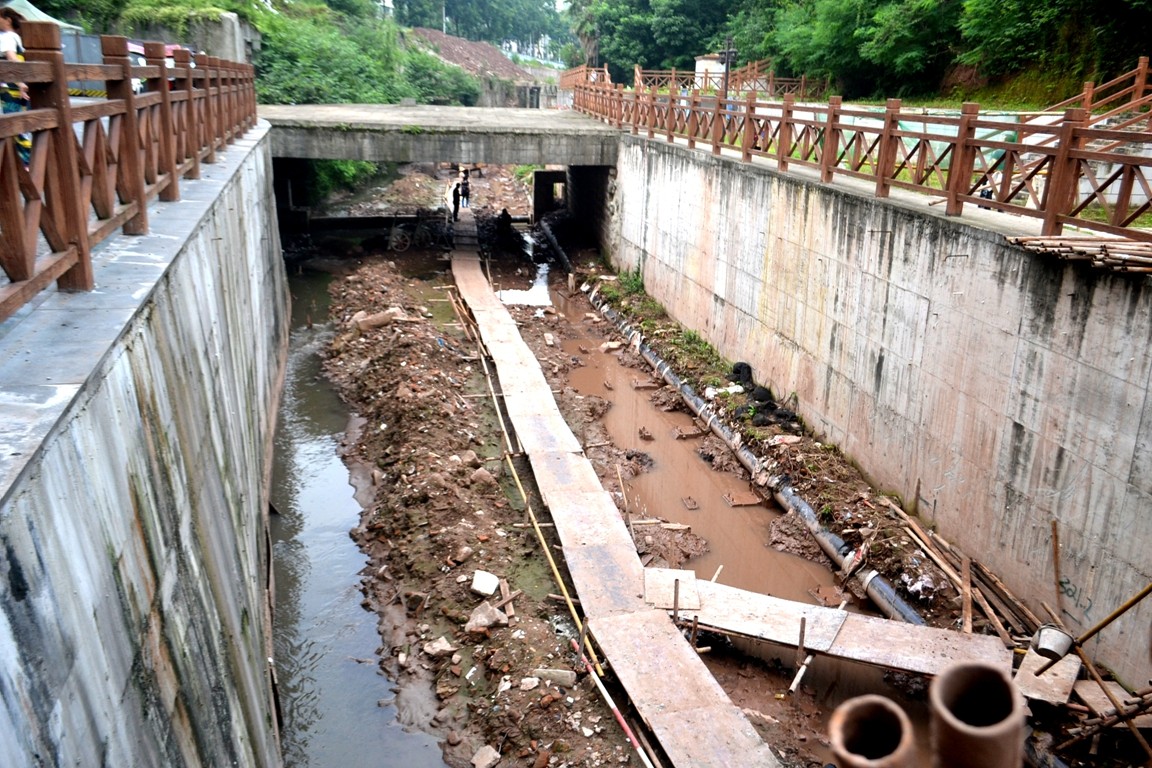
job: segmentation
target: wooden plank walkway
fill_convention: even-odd
[[[610,494],[606,492],[560,413],[539,364],[524,343],[510,315],[494,295],[475,254],[453,252],[453,272],[459,292],[477,319],[481,336],[501,376],[505,403],[562,543],[564,555],[590,631],[634,705],[674,766],[739,766],[779,768],[779,762],[740,710],[734,705],[664,611],[651,609],[644,601],[644,571],[623,520]]]
[[[475,252],[453,252],[452,266],[457,288],[478,322],[481,337],[495,363],[516,435],[528,455],[541,495],[549,509],[590,630],[636,708],[675,766],[780,766],[775,755],[717,683],[666,611],[645,602],[645,573],[621,515],[559,411],[547,380],[504,305],[494,295]],[[701,608],[681,611],[682,619],[698,615],[701,625],[786,646],[797,646],[801,616],[806,622],[805,647],[811,651],[865,663],[933,675],[956,661],[979,660],[1003,666],[1010,674],[1012,657],[997,638],[915,626],[752,593],[698,579],[693,586]],[[471,224],[471,213],[461,210],[461,226]]]

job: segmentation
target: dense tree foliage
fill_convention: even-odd
[[[556,10],[554,0],[396,0],[396,20],[404,26],[441,29],[454,36],[497,43],[512,40],[525,44],[533,44],[545,35],[558,42],[572,37],[569,28]]]
[[[1086,78],[1100,81],[1132,68],[1139,56],[1149,53],[1148,29],[1152,29],[1152,0],[722,0],[713,4],[691,0],[574,0],[568,12],[588,64],[608,64],[614,78],[629,80],[634,63],[650,69],[689,66],[693,57],[721,49],[724,33],[732,35],[740,62],[770,59],[779,74],[829,78],[839,92],[855,96],[935,93],[959,72],[967,72],[969,82],[1003,78],[1029,70],[1077,84]]]
[[[568,8],[574,31],[584,47],[587,64],[607,64],[614,78],[630,82],[632,66],[637,64],[646,69],[692,69],[695,65],[695,58],[717,49],[723,39],[723,29],[736,5],[736,0],[577,0]]]

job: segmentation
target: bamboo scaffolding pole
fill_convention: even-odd
[[[1079,642],[1073,641],[1073,647],[1087,669],[1116,710],[1121,710],[1121,705],[1103,679],[1089,655],[1083,649]],[[1127,720],[1126,724],[1137,741],[1152,761],[1152,747],[1145,739],[1140,731],[1131,720]],[[1042,606],[1052,619],[1055,624],[1063,631],[1067,632],[1067,629],[1059,615],[1047,603],[1041,602]]]

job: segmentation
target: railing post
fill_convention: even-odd
[[[722,96],[718,91],[714,99],[715,107],[712,125],[711,140],[711,155],[716,156],[721,155],[721,145],[724,132],[724,108]]]
[[[674,130],[676,121],[676,117],[680,108],[678,88],[674,90],[670,88],[668,96],[668,103],[665,121],[666,143],[673,143],[674,139]]]
[[[777,165],[780,171],[786,171],[791,151],[793,128],[793,113],[795,102],[795,94],[785,94],[783,98],[781,117],[777,132]]]
[[[185,152],[181,160],[187,159],[191,161],[190,168],[183,174],[186,179],[200,179],[200,150],[202,146],[205,127],[199,117],[198,113],[195,84],[191,64],[191,56],[188,50],[181,48],[173,51],[174,67],[184,70],[184,75],[179,81],[186,98],[183,125]]]
[[[94,287],[87,223],[87,212],[84,206],[72,116],[67,74],[61,46],[60,28],[52,22],[28,22],[22,25],[21,34],[26,51],[26,61],[46,62],[51,66],[53,77],[50,83],[29,83],[30,109],[54,109],[59,121],[51,130],[52,140],[49,149],[56,155],[50,162],[42,145],[34,136],[30,171],[34,178],[38,172],[47,174],[44,180],[46,203],[57,219],[58,230],[65,243],[76,250],[76,262],[56,280],[59,290],[86,291]]]
[[[648,107],[645,121],[645,125],[647,130],[647,139],[653,139],[655,134],[655,118],[656,96],[656,89],[654,86],[648,90],[648,96],[647,103]]]
[[[799,95],[801,99],[806,98],[806,90],[807,86],[806,81],[806,75],[801,75],[799,83]]]
[[[632,118],[631,122],[632,136],[638,136],[641,131],[641,122],[644,118],[643,110],[641,107],[641,101],[643,94],[635,89],[632,89],[631,98],[632,96]],[[627,91],[624,91],[624,83],[619,84],[621,99]]]
[[[642,72],[639,64],[635,64],[633,74],[634,78],[633,89],[639,91],[643,89],[643,83]]]
[[[821,146],[820,166],[821,170],[821,180],[826,183],[832,181],[838,142],[837,116],[843,99],[839,96],[833,96],[829,98],[827,116]]]
[[[1138,63],[1137,71],[1134,82],[1132,101],[1138,101],[1143,98],[1147,84],[1147,80],[1149,61],[1149,56],[1140,56]]]
[[[947,180],[947,199],[945,214],[951,216],[957,216],[961,214],[963,207],[962,195],[966,195],[972,178],[975,160],[975,148],[969,144],[975,140],[975,122],[978,117],[979,107],[977,103],[967,102],[962,105],[956,141],[953,147]]]
[[[121,36],[101,36],[102,59],[106,65],[119,65],[123,76],[118,80],[106,81],[105,86],[110,99],[124,101],[125,111],[121,118],[120,146],[116,147],[118,164],[116,185],[124,199],[123,203],[136,206],[136,212],[123,226],[123,233],[131,235],[142,235],[148,232],[147,204],[138,127],[138,118],[127,39]]]
[[[213,56],[212,60],[217,76],[223,98],[221,99],[223,106],[223,119],[220,124],[220,136],[226,143],[231,144],[236,143],[236,84],[232,69],[227,62],[218,59]]]
[[[699,110],[700,96],[699,89],[692,89],[689,104],[689,112],[687,129],[688,137],[688,149],[694,149],[696,144],[696,138],[699,127]]]
[[[167,70],[165,44],[157,42],[146,42],[144,46],[146,59],[149,65],[159,67],[159,75],[155,80],[149,82],[148,89],[160,93],[160,113],[158,143],[158,169],[160,174],[167,177],[167,184],[162,185],[159,196],[161,201],[170,202],[180,200],[179,183],[177,170],[174,122]]]
[[[221,130],[221,121],[225,118],[222,114],[214,91],[212,57],[205,57],[203,71],[199,78],[203,81],[203,95],[202,99],[203,117],[203,143],[207,145],[207,151],[205,155],[205,162],[216,163],[216,150],[218,146],[217,138]],[[197,66],[198,71],[202,66]]]
[[[1087,121],[1087,110],[1073,108],[1066,111],[1064,120],[1060,127],[1060,131],[1056,154],[1053,160],[1043,200],[1044,220],[1041,234],[1045,236],[1061,235],[1063,225],[1059,218],[1071,210],[1078,182],[1078,160],[1071,155],[1077,148],[1079,142],[1078,129]]]
[[[769,72],[767,88],[769,98],[775,98],[776,93],[775,84],[774,70]]]
[[[878,150],[876,174],[876,184],[875,197],[884,198],[889,196],[891,178],[895,171],[897,151],[897,143],[902,140],[897,136],[898,122],[901,105],[901,99],[888,99],[887,101],[883,127]]]
[[[753,91],[748,91],[746,98],[744,108],[743,124],[744,128],[741,140],[741,153],[743,162],[750,162],[752,157],[751,153],[755,138],[757,133],[755,115],[755,95]]]
[[[1094,94],[1094,81],[1087,81],[1084,83],[1083,100],[1083,107],[1086,111],[1091,112],[1093,106]]]

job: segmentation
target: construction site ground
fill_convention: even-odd
[[[505,456],[509,453],[476,346],[464,333],[450,297],[448,267],[440,252],[392,253],[361,241],[319,238],[310,255],[338,264],[330,315],[336,331],[324,368],[363,426],[346,440],[346,461],[367,467],[375,479],[375,497],[352,534],[369,559],[362,578],[365,606],[379,616],[381,670],[397,682],[397,705],[405,722],[443,736],[445,760],[451,766],[483,765],[485,755],[500,754],[500,765],[551,766],[639,765],[640,761],[572,649],[578,634],[547,555],[553,555],[562,579],[564,564],[538,496],[513,481]],[[853,545],[870,540],[870,565],[902,587],[929,624],[956,629],[963,620],[959,592],[918,546],[906,521],[834,447],[822,444],[780,403],[781,418],[746,429],[754,452],[774,460],[830,526]],[[786,694],[796,666],[790,657],[752,657],[722,636],[700,638],[711,650],[703,657],[718,681],[788,768],[821,768],[831,760],[827,737],[827,687]],[[564,338],[600,336],[606,344],[621,339],[587,302],[587,293],[568,290],[567,276],[553,271],[554,288],[569,294],[568,316],[532,307],[511,307],[557,396],[561,411],[584,446],[606,488],[618,491],[618,478],[646,471],[644,455],[615,447],[600,422],[608,402],[579,395],[567,385],[566,376],[581,361],[561,349]],[[453,170],[411,165],[387,188],[332,202],[334,209],[357,213],[437,207]],[[490,168],[472,179],[474,213],[482,238],[494,231],[496,212],[527,215],[529,195],[512,168]],[[678,340],[676,326],[638,298],[633,309],[648,319],[649,338],[670,340],[665,353],[682,377],[700,386],[726,385],[728,372]],[[648,565],[681,568],[708,545],[689,531],[653,527],[637,544]],[[852,683],[910,704],[925,697],[926,681],[866,669]],[[773,546],[827,562],[801,522],[782,514],[773,529]],[[491,261],[492,279],[505,288],[529,288],[536,269],[521,253],[500,253]],[[494,623],[484,627],[474,612],[484,599],[471,589],[477,570],[492,573],[504,583],[489,603],[508,597]],[[576,286],[608,273],[594,249],[571,243]],[[709,440],[701,453],[701,471],[744,472],[725,446]],[[652,391],[659,407],[684,408],[678,394],[667,388]],[[544,524],[542,542],[529,523],[529,505]],[[646,369],[646,363],[624,350],[619,363]],[[364,329],[365,316],[377,316],[379,326]],[[977,614],[974,631],[992,631]],[[574,685],[563,679],[571,671],[580,672]],[[1087,764],[1115,766],[1099,756]],[[625,718],[629,707],[615,691]]]

